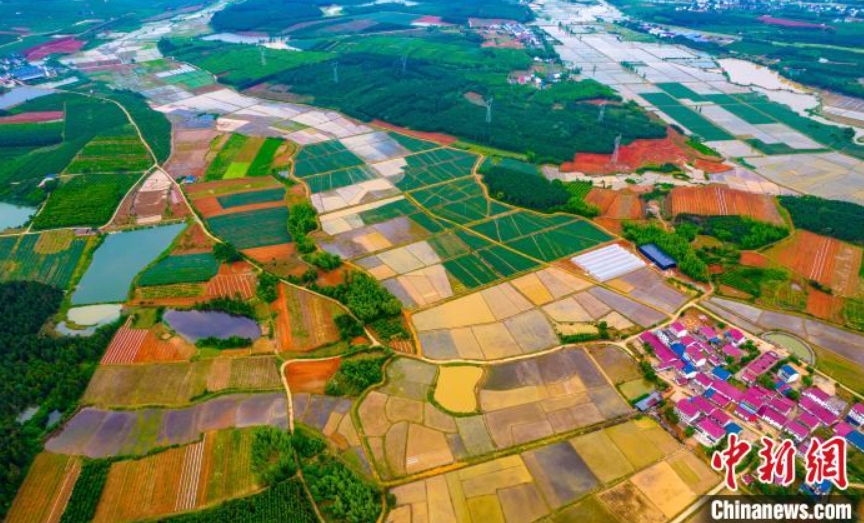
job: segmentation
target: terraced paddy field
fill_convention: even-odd
[[[82,404],[106,408],[131,408],[143,406],[179,406],[186,405],[208,393],[241,392],[253,392],[279,390],[283,387],[279,376],[277,360],[271,356],[254,356],[250,357],[229,357],[174,363],[152,363],[145,365],[103,365],[97,368],[82,398]]]
[[[130,411],[113,411],[87,407],[81,410],[55,435],[46,442],[46,450],[57,453],[88,456],[94,458],[121,455],[142,455],[157,447],[186,444],[198,440],[202,433],[212,430],[268,425],[287,428],[287,410],[285,394],[280,392],[261,394],[238,394],[222,396],[182,409],[158,409],[152,408]]]
[[[43,452],[37,455],[4,520],[11,523],[29,523],[34,522],[59,523],[81,470],[81,458],[47,452]]]
[[[571,514],[608,514],[609,510],[588,494],[629,475],[632,481],[644,484],[644,479],[662,472],[672,485],[663,485],[679,504],[685,500],[695,500],[696,492],[703,493],[720,480],[711,470],[669,436],[650,419],[627,422],[589,434],[418,481],[394,488],[396,506],[389,517],[393,522],[436,521],[535,521],[579,500],[584,500],[566,511]],[[644,448],[646,458],[637,457],[633,450]],[[621,521],[630,521],[633,515],[625,514]],[[586,518],[575,521],[599,521]]]
[[[21,236],[0,237],[0,281],[31,280],[65,289],[69,287],[72,278],[88,245],[93,245],[94,239],[76,237],[69,231],[51,231],[40,234],[32,234]]]
[[[577,429],[629,414],[631,410],[599,371],[592,359],[581,349],[567,349],[530,359],[484,367],[442,367],[407,359],[398,359],[387,366],[387,383],[369,392],[358,406],[359,421],[372,453],[376,469],[386,478],[406,476]],[[473,369],[470,382],[454,380],[451,373]],[[447,407],[460,414],[450,414]],[[483,379],[479,381],[478,371],[482,373]]]
[[[229,429],[209,432],[198,442],[170,449],[141,459],[119,461],[112,464],[93,521],[98,522],[134,521],[159,517],[200,508],[252,493],[261,487],[256,478],[251,466],[253,433],[249,430]]]
[[[602,321],[621,331],[627,331],[637,326],[646,327],[666,319],[666,314],[556,267],[550,267],[412,314],[411,319],[424,355],[433,359],[449,359],[492,360],[544,350],[560,344],[557,332]],[[670,297],[680,301],[680,295],[668,293]]]

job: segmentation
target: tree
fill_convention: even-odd
[[[213,254],[216,259],[224,263],[233,263],[242,260],[242,256],[234,246],[228,243],[220,243],[216,242],[213,247]]]

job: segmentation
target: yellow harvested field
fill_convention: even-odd
[[[81,461],[78,457],[42,452],[34,460],[23,483],[19,489],[5,520],[8,523],[59,523],[81,470]]]
[[[511,282],[516,289],[520,291],[525,296],[534,304],[539,306],[553,301],[554,297],[540,280],[536,273],[531,273],[515,279]]]
[[[484,412],[491,412],[521,405],[538,402],[548,397],[546,387],[540,386],[528,386],[505,390],[482,390],[480,394],[480,401],[481,407]]]
[[[483,368],[474,366],[440,366],[436,387],[434,393],[434,398],[436,402],[449,411],[457,413],[470,413],[477,410],[476,387],[483,375]]]
[[[669,464],[695,495],[701,495],[705,493],[715,486],[721,479],[712,469],[695,455],[689,452],[679,452],[672,456],[667,460]]]
[[[496,321],[495,317],[481,294],[475,293],[413,315],[413,321],[418,331],[422,331],[472,326]]]
[[[666,461],[662,461],[634,475],[630,481],[649,499],[660,509],[667,518],[672,518],[694,501],[697,497],[670,465]]]
[[[574,438],[570,442],[588,466],[592,473],[603,483],[607,483],[630,474],[635,470],[624,455],[613,442],[605,431],[601,430]]]
[[[639,469],[643,468],[654,462],[659,460],[681,447],[677,442],[652,420],[644,418],[611,427],[605,430],[608,435],[634,468]]]
[[[650,392],[655,389],[650,383],[643,379],[638,379],[622,383],[618,386],[622,395],[629,400],[633,400]]]
[[[421,425],[409,424],[408,439],[405,453],[406,473],[411,474],[451,463],[455,460],[444,434]]]
[[[608,510],[621,520],[631,523],[665,523],[668,518],[634,485],[630,481],[625,481],[606,491],[601,493],[597,496],[605,505]]]
[[[506,283],[481,291],[481,294],[497,320],[500,321],[533,308],[532,304],[524,297],[509,283]]]

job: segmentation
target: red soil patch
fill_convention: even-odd
[[[40,60],[51,54],[70,54],[76,52],[83,46],[85,42],[77,40],[73,37],[69,37],[51,41],[34,47],[23,52],[28,60]]]
[[[412,24],[421,25],[451,26],[452,24],[444,22],[442,18],[438,16],[425,15],[412,21]]]
[[[324,286],[334,286],[343,283],[345,279],[345,273],[350,272],[350,268],[344,264],[337,269],[328,272],[320,271],[316,284]]]
[[[203,197],[205,198],[194,199],[193,204],[200,214],[205,218],[207,218],[221,214],[224,214],[224,210],[219,203],[216,197]]]
[[[64,111],[35,111],[10,116],[0,117],[0,124],[27,123],[38,123],[62,120],[64,117]]]
[[[832,238],[821,236],[804,230],[795,232],[791,240],[771,251],[778,262],[798,274],[810,280],[814,280],[825,286],[831,287],[837,254],[842,246],[841,242]]]
[[[212,200],[216,201],[216,205],[219,205],[215,198],[206,198],[209,211],[214,214],[209,214],[207,217],[251,211],[279,207],[286,205],[281,201],[259,203],[232,207],[225,209],[219,206],[220,210],[214,212],[213,204],[208,202],[212,199]],[[203,200],[196,200],[196,207],[198,203]]]
[[[769,266],[770,260],[760,253],[753,251],[742,251],[739,262],[742,265],[753,267],[765,268]]]
[[[456,137],[441,133],[436,133],[417,131],[402,127],[379,120],[373,120],[372,125],[407,135],[416,138],[430,141],[444,145],[450,145],[458,140]]]
[[[709,174],[715,174],[730,171],[733,167],[721,162],[706,160],[698,158],[692,162],[695,167]]]
[[[831,320],[840,310],[842,306],[842,299],[836,297],[821,291],[810,289],[808,296],[806,310],[807,313],[819,318],[827,320]]]
[[[607,218],[625,220],[634,220],[642,218],[644,213],[642,202],[638,195],[606,189],[594,188],[588,194],[584,200],[596,206],[600,209],[602,218]]]
[[[212,249],[213,241],[205,232],[199,223],[195,223],[187,228],[175,243],[175,248],[172,254],[192,254],[208,252]]]
[[[710,215],[734,215],[747,216],[761,221],[783,226],[783,220],[773,199],[769,196],[745,192],[718,185],[708,186],[678,187],[674,188],[671,193],[671,210],[674,215],[683,214]]]
[[[242,252],[254,260],[264,264],[286,260],[296,256],[296,245],[292,243],[274,245],[254,248],[243,250]]]
[[[337,357],[331,359],[320,361],[296,361],[292,362],[285,367],[285,377],[289,388],[292,394],[303,392],[319,394],[323,394],[328,380],[335,374],[339,367],[341,359]]]
[[[273,305],[273,310],[277,314],[276,325],[276,333],[281,351],[296,351],[305,352],[339,340],[339,334],[334,321],[334,310],[338,308],[327,300],[309,292],[280,285],[279,292],[279,297]],[[302,310],[302,314],[297,313]]]
[[[769,25],[776,25],[786,27],[818,29],[831,29],[832,27],[825,24],[817,24],[796,20],[781,18],[777,18],[766,15],[758,17],[759,21]]]
[[[566,162],[561,165],[561,172],[582,172],[586,174],[602,175],[625,171],[632,171],[644,166],[671,163],[681,166],[700,158],[698,153],[685,145],[686,139],[670,129],[666,138],[660,139],[641,139],[620,147],[617,163],[612,164],[612,154],[586,153],[576,153],[572,162]],[[722,172],[730,169],[725,166],[721,168],[719,164],[716,168],[712,167],[712,172],[717,171]],[[701,159],[704,165],[715,163],[710,160]]]
[[[176,129],[172,135],[173,145],[172,155],[164,168],[175,177],[192,175],[199,179],[204,177],[208,162],[207,156],[210,151],[210,143],[218,134],[214,129]]]
[[[239,294],[244,299],[248,299],[254,296],[257,285],[257,276],[250,265],[246,262],[237,262],[233,264],[224,264],[220,266],[219,273],[210,280],[207,284],[205,292],[205,296],[209,299],[220,297],[234,297]]]
[[[147,329],[132,329],[124,325],[116,333],[100,362],[102,365],[130,363],[134,361],[148,333]]]
[[[147,334],[143,343],[134,360],[135,363],[183,361],[188,360],[194,356],[196,352],[195,347],[184,340],[179,335],[166,340],[161,339],[159,335],[159,331],[155,329],[151,329]]]

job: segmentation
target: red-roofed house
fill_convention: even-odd
[[[707,415],[711,413],[715,408],[705,397],[701,396],[694,396],[691,400],[694,406],[703,414]]]
[[[819,427],[820,423],[819,419],[815,416],[805,411],[800,412],[796,420],[807,428],[811,432]]]
[[[780,396],[776,396],[771,398],[768,404],[771,408],[784,415],[787,415],[791,412],[795,405],[795,402],[787,398]]]
[[[712,327],[708,326],[704,326],[700,328],[700,332],[704,337],[710,341],[714,341],[719,340],[716,331]]]
[[[726,332],[726,337],[733,345],[737,347],[744,343],[746,339],[742,332],[737,329],[732,329]]]
[[[801,395],[803,399],[806,397],[811,399],[815,402],[824,407],[828,406],[826,405],[831,396],[827,393],[821,389],[817,387],[811,387],[804,390]]]
[[[711,419],[706,417],[700,420],[696,425],[696,429],[703,441],[708,446],[715,446],[726,434],[723,428]]]
[[[752,384],[756,382],[759,377],[769,371],[780,359],[778,354],[773,351],[768,351],[760,355],[752,361],[742,370],[741,380],[748,384]]]
[[[838,416],[813,400],[810,396],[802,397],[799,403],[799,407],[809,413],[818,418],[819,422],[827,426],[834,424],[838,420]]]
[[[799,422],[794,420],[787,423],[784,427],[783,431],[791,436],[796,443],[799,443],[805,439],[810,433],[807,427],[806,427]]]
[[[727,344],[723,346],[722,351],[724,355],[732,358],[736,361],[740,360],[746,354],[742,350],[731,344]]]
[[[688,346],[695,344],[698,341],[693,337],[689,335],[685,336],[679,340],[683,345]]]
[[[697,367],[704,366],[707,362],[707,358],[704,352],[696,345],[690,345],[685,350],[684,357],[691,362],[691,364]]]
[[[681,422],[687,425],[692,424],[701,414],[700,410],[687,398],[683,398],[677,402],[675,408]]]
[[[670,325],[669,329],[673,335],[677,337],[677,338],[681,338],[688,335],[688,330],[684,324],[680,322],[675,322]]]
[[[847,421],[857,426],[861,426],[864,422],[864,405],[856,402],[851,408],[847,415]]]
[[[712,380],[707,375],[703,373],[698,373],[690,382],[691,387],[697,392],[701,393],[710,388],[712,384]]]
[[[781,429],[788,423],[788,419],[784,415],[769,407],[766,407],[762,409],[760,417],[766,422],[770,425],[777,429]]]
[[[744,398],[744,392],[727,382],[719,379],[715,379],[712,384],[712,388],[719,394],[736,403],[738,403]]]
[[[839,422],[834,428],[834,434],[841,437],[845,437],[850,433],[855,431],[855,428],[847,423],[843,422]]]
[[[727,413],[721,409],[716,408],[709,414],[709,418],[716,422],[719,426],[724,427],[731,422],[731,416]]]

